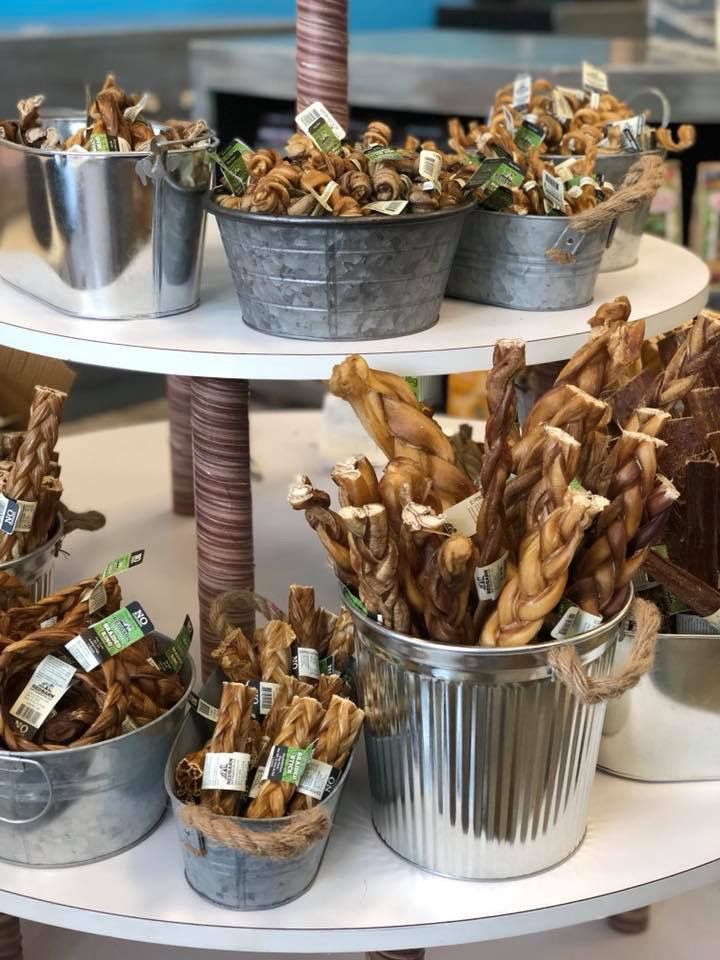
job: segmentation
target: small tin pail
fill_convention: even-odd
[[[65,534],[62,517],[58,515],[54,531],[44,544],[24,556],[0,563],[0,574],[5,573],[20,580],[30,590],[30,597],[32,601],[37,601],[52,593],[55,560],[61,548],[62,539]],[[0,580],[0,592],[3,585]]]

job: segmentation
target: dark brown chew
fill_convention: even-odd
[[[687,604],[690,609],[701,616],[707,617],[720,610],[720,591],[709,585],[651,550],[645,561],[643,568],[656,580],[682,601]]]
[[[685,505],[688,548],[686,554],[687,571],[711,586],[716,586],[719,565],[718,548],[718,526],[720,522],[720,467],[714,459],[690,460],[686,466]]]

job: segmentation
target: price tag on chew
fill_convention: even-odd
[[[587,61],[583,61],[582,68],[582,83],[584,91],[602,93],[607,92],[608,88],[608,83],[607,74],[599,68],[591,64]]]
[[[314,189],[310,191],[320,204],[325,210],[331,212],[333,209],[329,201],[332,194],[339,186],[337,182],[331,180],[326,185],[321,194],[318,194]]]
[[[108,578],[142,563],[145,555],[145,549],[139,549],[121,556],[107,563],[98,576],[98,581],[89,592],[83,595],[82,599],[88,599],[88,612],[92,615],[105,606],[107,602],[107,595],[104,581]]]
[[[119,152],[119,147],[118,138],[107,134],[95,133],[89,139],[87,148],[89,152]]]
[[[371,162],[379,162],[389,160],[394,160],[401,159],[407,154],[394,148],[378,146],[371,146],[363,151],[365,157]]]
[[[555,209],[564,214],[564,206],[565,202],[563,181],[558,177],[553,176],[549,171],[543,169],[542,184],[542,188],[544,196],[544,202],[547,213],[551,209]]]
[[[68,689],[76,672],[76,668],[49,654],[39,663],[27,684],[10,709],[13,720],[14,729],[27,739],[32,740],[53,709]]]
[[[246,155],[253,152],[251,147],[239,138],[235,138],[215,159],[223,172],[226,184],[234,195],[236,191],[243,192],[249,176],[249,172],[246,162]]]
[[[239,752],[206,753],[204,764],[202,784],[202,790],[215,789],[242,792],[246,792],[251,760],[250,754]]]
[[[259,720],[264,717],[270,712],[280,685],[279,684],[265,681],[251,680],[246,682],[246,686],[253,688],[255,692],[255,697],[252,708],[252,715],[255,720]]]
[[[276,745],[272,747],[265,767],[262,779],[276,782],[291,783],[297,785],[301,780],[308,763],[312,757],[313,747],[311,744],[304,748],[299,748],[282,745]]]
[[[515,126],[512,114],[510,110],[506,105],[502,105],[502,111],[505,125],[510,137],[514,137],[515,133]]]
[[[401,213],[407,207],[408,200],[375,201],[364,206],[363,210],[370,210],[391,216],[395,216]]]
[[[475,569],[474,577],[478,599],[482,601],[495,600],[499,595],[505,582],[508,555],[506,550],[501,557],[489,564]]]
[[[585,633],[602,623],[602,617],[588,613],[575,606],[570,606],[563,615],[551,632],[551,636],[556,639],[565,639]]]
[[[154,626],[138,601],[134,601],[90,627],[66,644],[65,648],[85,671],[91,671],[105,661],[133,644],[154,630]]]
[[[192,640],[194,629],[190,618],[187,614],[180,630],[171,644],[164,650],[154,657],[148,658],[148,662],[162,672],[169,674],[179,672],[184,662]]]
[[[331,793],[340,778],[342,771],[328,763],[310,758],[297,788],[297,792],[321,801]]]
[[[532,82],[531,75],[527,73],[517,75],[513,83],[512,100],[512,106],[519,110],[523,110],[529,106],[531,100]]]
[[[320,675],[319,655],[317,649],[302,647],[293,644],[291,648],[291,668],[294,675],[299,678],[306,677],[313,679],[318,679]]]
[[[562,124],[572,119],[574,115],[571,105],[566,96],[560,88],[554,88],[551,95],[552,101],[552,113]]]
[[[196,693],[192,692],[188,698],[191,707],[201,716],[213,722],[217,722],[219,714],[219,709],[198,696]]]
[[[0,493],[0,531],[6,534],[30,532],[37,503],[32,501],[15,500],[7,497],[4,493]]]
[[[539,146],[544,140],[545,134],[541,127],[526,118],[515,134],[514,141],[521,151],[526,152]]]
[[[298,114],[295,119],[299,128],[311,138],[319,150],[323,152],[341,152],[341,143],[345,136],[345,131],[321,102],[316,101]]]
[[[442,166],[442,155],[433,150],[422,150],[419,157],[418,169],[420,177],[434,187],[436,185],[439,178]]]
[[[443,514],[444,518],[460,533],[466,536],[475,535],[477,519],[483,499],[482,491],[477,491],[468,498],[448,508]]]

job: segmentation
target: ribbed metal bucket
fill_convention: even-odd
[[[62,518],[58,516],[54,531],[45,544],[22,557],[0,563],[0,571],[14,576],[27,586],[33,601],[39,600],[52,592],[55,560],[61,548],[64,531]]]
[[[554,866],[574,852],[586,832],[589,797],[596,765],[605,705],[586,706],[555,677],[547,661],[550,649],[572,644],[590,677],[608,677],[630,603],[610,622],[572,640],[514,648],[450,647],[391,632],[349,607],[355,623],[358,690],[366,714],[365,731],[374,825],[383,840],[400,855],[434,873],[464,879],[500,879],[530,874]]]
[[[167,801],[163,785],[164,765],[181,723],[194,675],[192,661],[187,658],[180,675],[187,688],[184,697],[161,717],[143,727],[112,740],[92,745],[55,751],[19,752],[0,751],[0,860],[38,867],[56,867],[76,865],[106,858],[136,844],[152,831],[162,817]],[[170,642],[168,638],[162,638],[162,647]]]
[[[561,310],[584,306],[591,302],[602,256],[611,234],[612,223],[583,234],[573,230],[571,218],[533,215],[520,216],[477,208],[466,219],[449,278],[447,294],[453,297],[515,309],[540,310]],[[546,257],[546,251],[556,247],[573,255],[573,262],[560,262]]]
[[[171,801],[178,833],[182,848],[186,879],[192,888],[206,899],[222,906],[238,910],[253,910],[273,908],[295,899],[308,890],[315,879],[327,845],[329,833],[298,856],[284,861],[252,856],[214,841],[185,826],[177,815],[183,805],[175,796],[175,770],[179,762],[187,753],[199,749],[212,735],[212,724],[192,710],[185,719],[167,763],[165,775],[165,786]],[[274,819],[254,820],[230,817],[244,828],[260,832],[275,831],[287,824],[288,817]],[[321,804],[333,819],[352,763],[352,754],[334,790]],[[216,672],[207,680],[199,695],[210,704],[219,704],[222,679]]]
[[[720,635],[658,634],[654,665],[633,689],[608,705],[600,748],[599,765],[609,772],[633,779],[657,781],[720,780]],[[624,663],[629,655],[632,635],[628,635],[618,643],[618,663]]]
[[[100,319],[128,319],[169,315],[189,310],[198,304],[205,221],[203,197],[211,184],[212,168],[206,146],[191,146],[183,150],[158,145],[154,153],[71,153],[36,149],[0,140],[0,277],[53,308],[77,316]],[[50,121],[64,138],[83,126],[85,121],[74,118],[54,118]]]
[[[426,330],[437,322],[462,224],[473,204],[422,214],[344,218],[320,218],[259,215],[223,208],[210,199],[207,208],[216,216],[246,325],[265,333],[298,339],[364,340],[403,336]]]

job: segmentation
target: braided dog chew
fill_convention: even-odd
[[[263,734],[267,739],[267,745],[263,753],[265,757],[282,725],[284,715],[294,697],[312,697],[316,695],[311,685],[293,677],[285,677],[280,683],[275,695],[272,706],[265,719],[263,727]]]
[[[180,760],[176,767],[175,774],[175,788],[177,798],[184,803],[194,803],[200,800],[205,757],[210,747],[209,741],[204,747],[188,754]]]
[[[368,459],[363,456],[354,456],[336,464],[331,471],[331,478],[339,489],[339,493],[341,506],[365,506],[366,504],[379,502],[380,496],[377,477],[374,469]]]
[[[247,752],[255,693],[253,689],[241,683],[223,683],[217,722],[209,746],[208,753],[224,753]],[[202,791],[200,802],[214,813],[231,816],[236,813],[240,804],[241,793],[237,791],[212,789]]]
[[[298,647],[317,649],[317,615],[315,603],[315,592],[313,587],[294,584],[289,587],[288,608],[288,619],[297,639]]]
[[[355,633],[351,615],[347,609],[343,609],[336,620],[333,631],[329,640],[327,654],[333,658],[335,672],[341,673],[345,672],[350,664],[351,659],[354,653],[354,647]]]
[[[384,624],[401,632],[409,632],[410,618],[408,606],[400,591],[399,578],[399,552],[397,543],[389,527],[387,514],[382,504],[371,504],[363,507],[345,507],[340,510],[339,515],[348,532],[352,565],[357,576],[360,598],[370,612],[380,615]]]
[[[481,636],[481,646],[521,646],[530,643],[541,629],[544,617],[554,609],[562,597],[567,583],[569,567],[586,529],[608,501],[599,497],[568,491],[565,503],[550,514],[539,527],[525,538],[521,546],[518,568],[507,581],[498,599],[496,609],[492,611],[485,624]]]
[[[285,746],[295,748],[305,748],[313,742],[325,712],[318,701],[309,697],[294,697],[284,715],[282,725],[273,742],[273,746]],[[296,789],[296,784],[266,780],[262,784],[257,796],[251,801],[245,812],[245,816],[251,819],[262,819],[283,817]]]
[[[364,721],[364,712],[349,700],[336,696],[332,696],[326,708],[326,712],[319,726],[313,753],[313,759],[326,763],[339,770],[343,770]],[[297,812],[315,806],[319,801],[312,797],[296,793],[289,806],[289,812]]]
[[[291,659],[291,646],[295,639],[295,633],[290,625],[282,621],[272,620],[267,623],[263,632],[263,638],[259,653],[260,669],[260,678],[267,682],[278,683],[290,673]]]
[[[320,703],[324,709],[328,709],[331,700],[334,696],[347,698],[349,694],[349,689],[347,685],[341,677],[335,674],[322,674],[312,694]]]
[[[352,566],[348,544],[347,532],[337,513],[329,509],[330,497],[326,492],[314,488],[309,477],[300,473],[289,487],[288,502],[294,510],[304,512],[306,520],[310,526],[317,534],[339,579],[344,583],[352,587],[357,587],[357,579]]]
[[[528,415],[523,426],[523,438],[513,449],[513,458],[515,465],[526,458],[528,446],[532,446],[531,436],[536,429],[545,424],[561,428],[580,442],[589,431],[604,426],[610,418],[610,411],[608,405],[572,384],[557,384],[539,398]]]
[[[580,443],[568,434],[558,428],[545,425],[543,429],[546,437],[543,453],[541,477],[528,493],[526,503],[525,532],[530,532],[539,526],[553,510],[561,506],[564,502],[568,487],[576,475],[580,454]]]
[[[212,657],[226,676],[235,683],[244,683],[249,680],[260,678],[261,669],[257,654],[248,638],[240,627],[235,627],[228,630],[211,653]]]
[[[48,473],[48,466],[57,443],[61,414],[66,394],[48,387],[36,386],[30,408],[28,425],[6,482],[5,493],[7,497],[16,500],[37,501],[40,492],[43,479]],[[0,539],[0,561],[10,557],[16,544],[21,547],[27,535],[1,534]]]
[[[469,598],[474,582],[473,577],[477,554],[471,539],[461,534],[457,533],[444,538],[436,548],[426,550],[425,563],[418,579],[420,587],[426,599],[425,608],[425,622],[428,638],[450,644],[465,645],[473,642],[472,618],[469,609]]]
[[[65,615],[80,603],[81,598],[86,591],[92,589],[96,582],[96,578],[90,578],[64,588],[32,604],[11,608],[7,610],[2,619],[2,632],[4,636],[12,640],[19,640],[32,631],[39,629],[41,623],[55,616],[61,621]]]
[[[42,482],[38,497],[37,507],[34,515],[30,532],[24,536],[23,552],[30,552],[38,548],[46,542],[56,519],[59,507],[59,502],[63,492],[62,482],[54,476],[44,476]]]
[[[652,407],[671,408],[684,399],[691,390],[702,385],[702,376],[709,363],[716,358],[720,345],[720,314],[706,309],[700,313],[689,329],[686,337],[661,373],[657,377],[644,397],[645,404]]]

